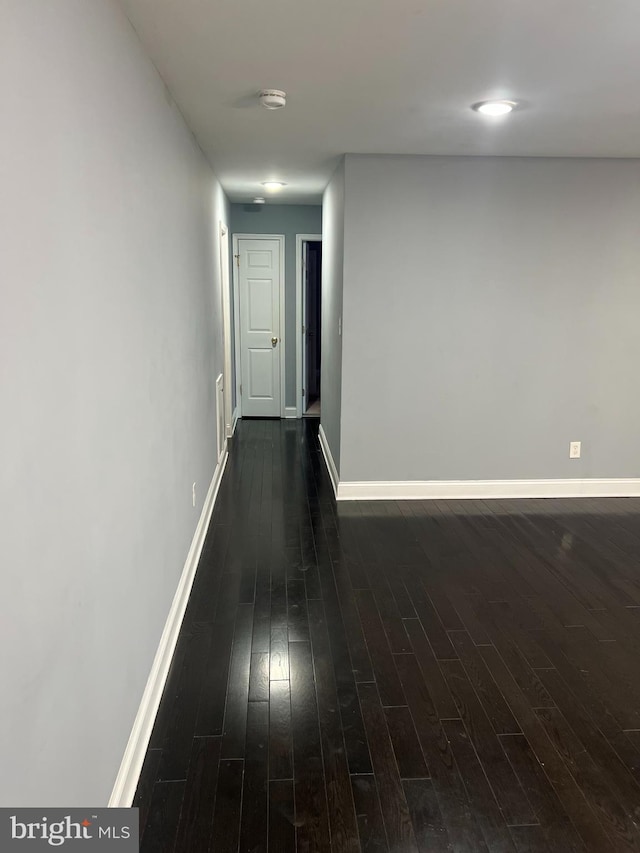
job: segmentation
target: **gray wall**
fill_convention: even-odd
[[[110,0],[4,1],[0,64],[6,81],[0,141],[0,400],[0,494],[2,595],[0,599],[0,805],[101,805],[108,800],[215,466],[215,378],[222,366],[217,221],[228,218],[226,199],[118,5]],[[192,508],[191,487],[197,481],[197,508]]]
[[[341,446],[341,394],[342,372],[342,337],[339,333],[339,324],[342,318],[343,302],[343,278],[345,231],[345,168],[343,160],[325,191],[323,199],[323,253],[322,276],[322,351],[321,374],[321,422],[337,469],[340,474]]]
[[[322,234],[322,209],[320,205],[299,205],[271,204],[267,202],[263,205],[245,204],[231,204],[231,229],[234,234],[248,233],[259,234],[285,234],[285,268],[286,330],[285,355],[286,387],[285,392],[286,406],[292,407],[296,405],[296,262],[295,254],[296,246],[296,234]]]
[[[640,477],[638,366],[640,362],[640,160],[613,160],[348,156],[346,160],[346,217],[341,478],[347,481],[380,480]],[[568,460],[569,441],[582,440],[582,459]]]

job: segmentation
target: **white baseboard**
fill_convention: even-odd
[[[609,497],[640,497],[640,479],[542,479],[538,480],[438,481],[337,482],[336,500],[417,500],[440,499],[479,499]]]
[[[238,409],[237,405],[233,412],[232,417],[231,434],[230,438],[234,435],[239,415],[238,413]]]
[[[291,407],[285,407],[285,418],[288,419],[297,418],[297,408],[298,407],[295,406]]]
[[[183,570],[160,640],[142,698],[108,804],[111,808],[131,806],[136,789],[181,626],[213,509],[228,457],[227,448],[215,470]]]
[[[336,498],[339,499],[339,476],[322,424],[319,425],[319,441],[322,452],[333,487]]]

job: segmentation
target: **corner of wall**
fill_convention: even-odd
[[[341,412],[342,390],[342,327],[344,256],[344,158],[342,158],[326,188],[323,197],[323,211],[322,324],[322,423],[323,433],[337,474],[340,470]]]

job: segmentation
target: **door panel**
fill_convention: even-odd
[[[270,280],[257,280],[252,278],[248,280],[247,284],[248,306],[248,330],[251,332],[271,332],[272,325],[273,282]]]
[[[247,252],[247,267],[249,270],[262,268],[267,270],[271,268],[272,257],[270,251],[252,251],[248,249]]]
[[[271,400],[274,394],[272,362],[273,358],[271,352],[263,349],[248,349],[248,370],[247,397],[252,400]]]
[[[280,330],[280,245],[278,240],[239,238],[238,243],[239,263],[240,341],[242,389],[242,412],[243,416],[276,417],[281,416],[281,364],[282,350]]]

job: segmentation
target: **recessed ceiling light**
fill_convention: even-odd
[[[261,183],[266,189],[273,192],[279,192],[282,188],[286,186],[286,183],[278,181],[266,181]]]
[[[472,105],[472,109],[484,115],[495,117],[503,116],[514,110],[517,105],[517,102],[508,100],[489,100],[476,103]]]
[[[265,204],[265,198],[263,197],[256,197],[253,199],[253,203],[256,204]]]

